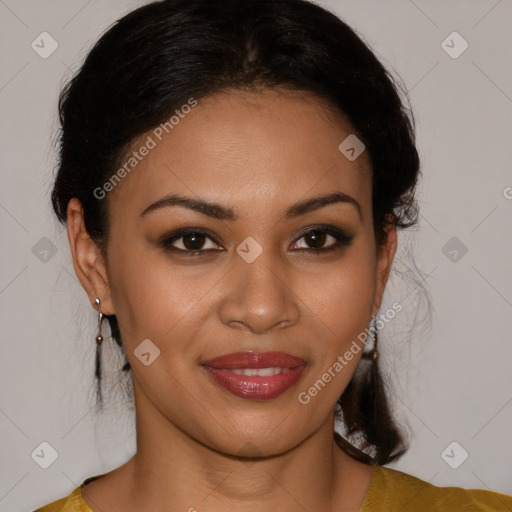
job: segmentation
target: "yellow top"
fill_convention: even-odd
[[[466,489],[458,487],[438,487],[405,473],[373,464],[373,476],[362,506],[358,512],[452,512],[464,511],[499,512],[512,512],[512,496],[481,489]],[[81,488],[91,481],[104,475],[100,474],[88,478],[67,497],[54,502],[36,510],[33,512],[94,512],[88,507],[81,494]]]

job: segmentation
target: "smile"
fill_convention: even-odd
[[[221,386],[232,394],[241,398],[257,400],[265,400],[277,397],[293,386],[297,381],[307,365],[306,360],[280,352],[268,352],[264,353],[246,352],[240,352],[218,357],[204,362],[202,366],[212,378],[215,383]]]
[[[286,373],[291,370],[289,368],[273,367],[263,368],[258,369],[254,368],[242,369],[237,369],[229,370],[238,375],[253,376],[257,376],[255,375],[266,377],[271,376],[282,373]]]

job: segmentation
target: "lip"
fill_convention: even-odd
[[[304,359],[281,352],[266,352],[262,353],[252,352],[238,352],[213,358],[202,363],[203,367],[216,383],[223,387],[234,395],[244,399],[263,400],[272,399],[282,394],[295,384],[308,363]],[[237,374],[233,370],[272,368],[277,366],[285,371],[271,376],[250,376]]]

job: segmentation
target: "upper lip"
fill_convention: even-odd
[[[242,352],[232,353],[216,357],[203,362],[202,364],[213,368],[222,369],[267,368],[271,367],[294,368],[306,364],[304,359],[282,352],[265,352],[261,353],[255,352],[247,352]]]

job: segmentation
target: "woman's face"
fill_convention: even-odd
[[[326,424],[332,429],[334,405],[351,379],[362,353],[357,353],[315,394],[307,391],[333,366],[367,327],[372,314],[377,313],[396,245],[396,232],[392,228],[387,246],[377,253],[372,225],[371,170],[366,151],[352,161],[337,148],[352,133],[349,125],[308,94],[279,89],[256,93],[234,91],[211,96],[180,112],[179,121],[143,136],[133,149],[150,148],[108,196],[110,229],[107,251],[108,287],[101,292],[104,311],[117,315],[126,352],[132,368],[138,416],[153,417],[207,446],[225,453],[245,455],[280,453],[293,447]],[[277,375],[249,375],[241,369],[258,367],[250,353],[274,352],[258,365]],[[172,195],[217,206],[192,208],[163,201]],[[352,198],[323,205],[313,199],[342,193]],[[238,353],[215,364],[211,359]],[[192,229],[196,234],[179,234],[182,229]],[[331,232],[313,231],[327,225]]]

